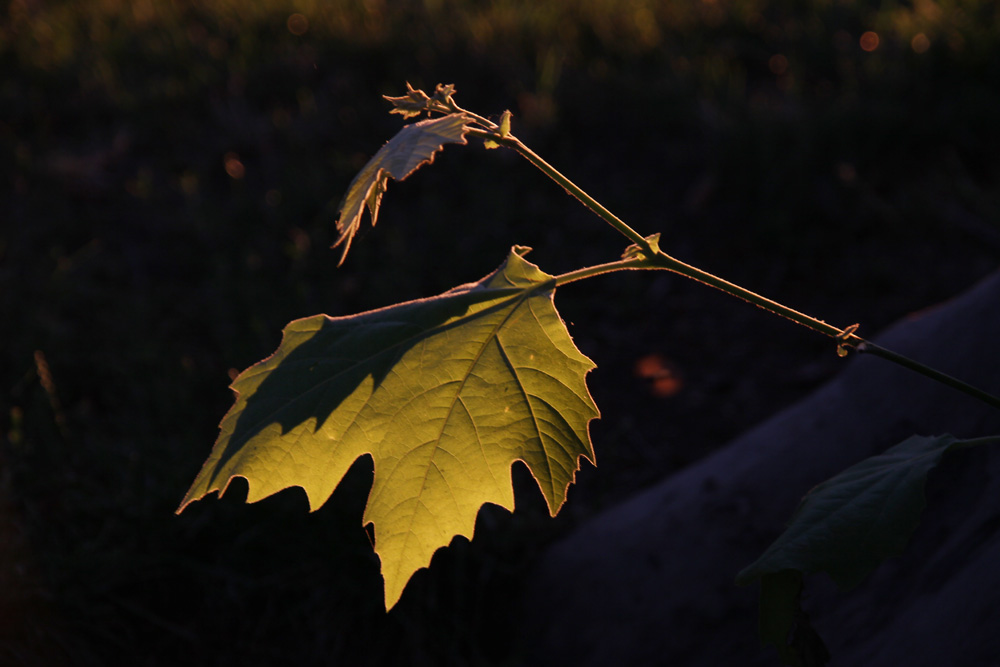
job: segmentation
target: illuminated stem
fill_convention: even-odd
[[[579,201],[638,247],[635,257],[583,269],[558,276],[555,283],[559,285],[613,271],[636,269],[657,269],[670,271],[702,283],[755,305],[838,341],[838,353],[844,355],[851,349],[875,355],[974,397],[1000,410],[1000,398],[902,355],[877,345],[855,334],[856,325],[842,329],[777,302],[667,255],[653,242],[636,231],[512,135],[502,136],[497,132],[473,129],[469,133],[515,150]]]
[[[468,134],[489,140],[514,150],[562,187],[570,194],[580,201],[583,205],[596,214],[648,254],[653,254],[653,249],[645,238],[616,216],[569,179],[526,146],[511,134],[503,138],[496,133],[473,129]]]
[[[555,286],[557,287],[577,281],[612,272],[623,270],[632,270],[651,269],[656,268],[650,266],[642,259],[626,259],[588,267],[563,274],[555,277]]]
[[[684,263],[668,255],[652,245],[649,240],[612,213],[572,181],[511,135],[501,138],[497,134],[473,129],[470,134],[488,139],[515,150],[557,183],[589,209],[639,247],[639,257],[635,260],[605,265],[608,271],[620,268],[639,269],[665,269],[703,283],[789,319],[820,333],[840,340],[842,344],[854,348],[865,341],[850,331],[841,329],[776,302],[698,268]]]

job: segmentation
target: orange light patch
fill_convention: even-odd
[[[245,174],[245,168],[239,157],[236,153],[230,152],[224,156],[224,163],[227,174],[232,178],[238,180],[243,178]]]
[[[878,34],[872,31],[867,31],[860,36],[860,45],[863,50],[867,52],[873,52],[878,48],[880,41]]]
[[[776,54],[769,57],[768,64],[769,70],[774,74],[779,76],[785,74],[788,68],[789,63],[787,57],[782,54]]]
[[[308,19],[305,15],[298,13],[293,13],[288,18],[286,24],[288,30],[294,35],[299,36],[303,35],[308,31],[309,25]]]
[[[683,387],[683,381],[674,364],[660,354],[654,353],[639,358],[634,365],[634,374],[638,377],[650,381],[650,390],[657,397],[665,398],[673,396],[679,393]]]

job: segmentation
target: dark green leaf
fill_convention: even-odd
[[[775,646],[784,664],[807,666],[825,664],[829,656],[819,636],[811,627],[798,601],[804,574],[827,572],[842,589],[848,589],[863,581],[884,559],[901,554],[919,522],[925,503],[924,490],[928,474],[948,450],[1000,443],[1000,438],[990,437],[973,440],[958,440],[949,434],[935,437],[913,436],[880,455],[866,459],[814,488],[805,497],[785,530],[760,558],[737,576],[737,584],[745,585],[759,578],[761,582],[759,629],[762,643]]]
[[[878,455],[864,460],[814,488],[806,495],[786,529],[758,560],[740,573],[736,582],[744,584],[762,575],[795,569],[803,573],[827,572],[843,590],[858,585],[883,559],[901,554],[919,522],[920,515],[925,505],[924,488],[928,472],[938,464],[942,455],[959,441],[949,435],[933,437],[914,436]]]

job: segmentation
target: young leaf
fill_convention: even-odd
[[[374,155],[353,180],[340,204],[337,228],[340,234],[334,246],[344,245],[339,264],[344,262],[353,238],[360,226],[364,208],[368,207],[372,225],[376,224],[380,202],[390,177],[400,182],[422,166],[432,162],[436,153],[442,149],[445,143],[467,144],[465,134],[470,129],[466,124],[470,119],[462,112],[406,125]]]
[[[395,604],[412,574],[429,563],[434,552],[460,534],[471,538],[479,508],[488,502],[513,510],[511,464],[521,459],[535,477],[553,516],[559,511],[582,457],[595,461],[588,429],[598,412],[586,386],[585,376],[595,365],[575,347],[553,304],[554,279],[523,258],[528,249],[515,246],[504,265],[481,281],[434,297],[346,317],[315,316],[290,323],[275,354],[244,372],[233,383],[237,401],[221,423],[219,440],[180,507],[215,491],[223,492],[233,477],[242,476],[249,481],[248,503],[288,487],[302,486],[313,510],[323,505],[355,459],[367,454],[374,459],[374,482],[362,520],[375,526],[375,549],[381,559],[387,609]]]
[[[383,98],[393,104],[393,109],[389,112],[401,114],[405,118],[415,117],[428,110],[428,105],[431,100],[421,89],[414,89],[407,81],[407,95],[398,97],[383,96]]]
[[[500,123],[497,130],[501,138],[507,138],[510,134],[511,118],[512,114],[508,109],[502,114]],[[491,139],[484,139],[484,147],[488,149],[495,149],[500,148],[501,144]]]
[[[447,108],[454,109],[455,107],[452,97],[455,92],[455,88],[453,84],[436,84],[435,92],[431,99],[436,102]]]
[[[394,105],[390,113],[398,113],[407,118],[418,116],[425,112],[438,111],[442,113],[451,113],[458,110],[452,98],[456,88],[451,84],[437,84],[434,95],[429,97],[422,89],[415,89],[407,82],[407,95],[396,97],[386,95],[382,97]]]
[[[808,664],[804,646],[789,645],[783,640],[793,632],[795,620],[803,618],[797,591],[792,591],[791,581],[801,582],[801,575],[826,571],[843,591],[854,587],[870,574],[882,560],[902,553],[918,524],[925,504],[924,489],[928,473],[940,462],[942,456],[951,449],[1000,442],[998,438],[959,440],[949,435],[932,437],[913,436],[881,454],[864,460],[812,489],[805,497],[784,531],[759,559],[738,574],[737,583],[744,586],[759,578],[762,582],[760,627],[762,642],[775,645],[784,664],[793,665]],[[810,629],[809,650],[822,653],[822,642]]]
[[[501,137],[504,138],[508,137],[510,133],[512,113],[508,110],[505,110],[502,115],[499,127],[499,132]]]

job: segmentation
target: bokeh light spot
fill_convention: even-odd
[[[911,41],[911,47],[913,51],[919,54],[925,53],[930,48],[930,40],[923,32],[915,34]]]
[[[232,178],[237,180],[242,179],[245,175],[245,168],[243,164],[240,160],[238,154],[229,151],[224,157],[224,164],[227,174]]]
[[[199,182],[197,174],[191,171],[185,171],[181,176],[179,180],[180,190],[187,196],[193,196],[197,194],[199,189]]]
[[[299,36],[303,35],[308,31],[309,25],[308,19],[305,15],[298,13],[293,13],[288,18],[286,24],[289,31],[294,35]]]
[[[848,162],[839,162],[836,168],[838,177],[843,183],[848,184],[854,183],[857,178],[857,172],[855,166]]]
[[[863,50],[867,52],[873,52],[878,48],[880,41],[878,34],[872,31],[865,31],[860,38],[860,45]]]
[[[638,377],[649,381],[651,394],[661,398],[667,398],[677,394],[683,389],[683,381],[674,364],[661,354],[653,353],[639,358],[634,364],[634,374]]]

